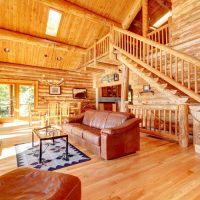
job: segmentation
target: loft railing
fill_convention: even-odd
[[[121,53],[147,69],[170,84],[181,90],[189,96],[196,100],[200,103],[200,62],[199,60],[185,54],[181,53],[166,46],[153,41],[149,39],[128,31],[115,27],[113,27],[111,33],[105,36],[97,42],[87,50],[84,63],[86,65],[92,62],[96,63],[95,62],[102,57],[109,54],[109,52],[113,52],[113,50],[117,50]]]
[[[165,25],[153,31],[147,35],[150,40],[157,42],[161,44],[164,44],[165,45],[169,43],[169,26],[170,25],[166,24]]]

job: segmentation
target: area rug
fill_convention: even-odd
[[[15,145],[17,164],[18,167],[25,166],[31,167],[39,169],[51,171],[65,167],[84,162],[89,160],[92,159],[71,144],[68,145],[68,150],[69,154],[67,160],[66,158],[65,149],[66,144],[65,140],[61,139],[56,139],[54,145],[53,144],[51,140],[45,141],[43,141],[43,147],[42,145],[43,150],[42,157],[42,163],[39,163],[39,143],[35,142],[34,147],[32,147],[32,143],[27,143],[19,144]]]

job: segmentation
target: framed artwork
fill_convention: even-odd
[[[49,94],[52,95],[61,95],[61,86],[50,86],[49,89]]]
[[[119,81],[119,74],[115,73],[114,76],[114,81]]]
[[[76,99],[86,99],[87,97],[87,89],[83,88],[75,88],[72,90],[73,96],[73,98]]]
[[[147,92],[151,91],[151,89],[150,85],[143,85],[143,92]]]

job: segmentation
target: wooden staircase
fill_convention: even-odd
[[[194,113],[189,106],[192,104],[199,107],[200,99],[200,60],[174,50],[168,46],[169,40],[165,37],[168,37],[168,29],[166,26],[149,35],[148,34],[149,39],[128,31],[113,26],[110,33],[105,36],[90,47],[88,48],[82,64],[84,68],[98,68],[99,65],[104,65],[108,71],[123,65],[127,66],[132,71],[151,85],[158,91],[174,101],[174,105],[133,105],[129,109],[138,117],[142,119],[141,130],[147,133],[158,137],[171,139],[179,142],[182,147],[187,147],[189,142],[189,128],[191,116],[189,112],[190,109],[194,121]],[[195,130],[199,133],[200,123],[198,120],[197,128],[193,128],[194,137],[196,137]],[[200,151],[200,138],[199,140],[199,153]],[[199,116],[199,110],[195,114]]]
[[[176,102],[180,103],[191,102],[200,102],[200,60],[179,52],[169,47],[136,34],[116,27],[112,27],[111,32],[98,41],[87,50],[83,64],[84,67],[93,67],[103,63],[108,69],[124,64],[130,68],[133,71],[146,80],[147,80],[157,88],[160,87],[159,91],[167,91],[168,95],[174,98]],[[155,35],[154,39],[156,39]]]

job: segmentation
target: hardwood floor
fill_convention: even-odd
[[[82,200],[138,200],[178,200],[176,199],[185,200],[200,199],[200,155],[195,154],[192,145],[187,149],[181,149],[178,144],[141,135],[141,151],[135,154],[109,161],[103,160],[93,155],[85,149],[75,144],[80,149],[92,158],[91,161],[86,162],[58,170],[58,172],[72,174],[77,176],[81,179],[82,185]],[[22,128],[18,130],[0,132],[1,147],[0,156],[0,175],[6,172],[16,168],[16,164],[14,144],[27,142],[31,141],[30,129]]]

